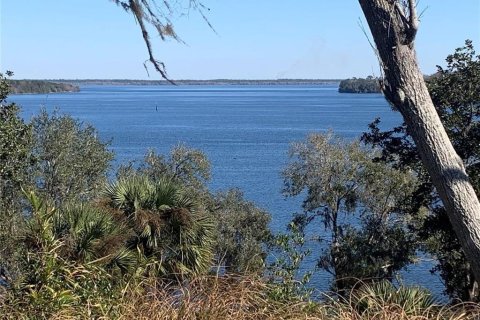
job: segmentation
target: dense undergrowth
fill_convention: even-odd
[[[154,279],[144,279],[141,283],[125,281],[115,296],[106,293],[88,296],[83,300],[62,300],[58,296],[53,300],[45,301],[40,305],[34,306],[30,300],[24,301],[7,293],[3,294],[1,303],[2,319],[190,319],[298,319],[341,320],[364,319],[477,319],[480,314],[480,305],[471,303],[443,306],[435,304],[430,295],[420,288],[395,288],[385,282],[374,285],[363,285],[346,297],[323,295],[321,303],[293,298],[279,301],[270,296],[272,286],[260,278],[252,276],[211,276],[196,277],[187,283],[165,282]],[[58,306],[54,309],[48,309],[54,304]]]

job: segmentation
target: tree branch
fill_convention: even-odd
[[[180,43],[184,43],[175,32],[173,25],[170,19],[175,12],[185,10],[181,5],[184,1],[188,1],[189,6],[196,10],[207,23],[210,28],[215,32],[214,28],[210,23],[205,15],[203,10],[210,10],[201,3],[200,0],[114,0],[110,0],[128,12],[133,14],[134,18],[138,23],[142,32],[143,39],[148,51],[148,58],[143,65],[148,73],[147,63],[150,62],[165,80],[173,84],[175,83],[168,78],[164,63],[155,59],[155,55],[153,51],[149,34],[146,25],[151,24],[156,30],[162,41],[168,38],[172,38]],[[172,7],[173,4],[178,8]]]
[[[405,44],[409,44],[413,43],[417,33],[419,25],[419,22],[416,9],[416,5],[415,0],[409,0],[409,26],[407,30],[406,39],[407,43]]]
[[[146,29],[144,22],[144,17],[143,12],[139,6],[136,0],[129,0],[129,5],[130,9],[134,15],[141,29],[143,38],[146,45],[149,56],[148,61],[150,61],[163,78],[172,84],[176,84],[168,78],[165,66],[163,63],[155,59],[154,57],[148,32]]]

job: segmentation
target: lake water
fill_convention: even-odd
[[[271,229],[275,231],[282,231],[294,212],[299,212],[301,199],[286,199],[281,195],[282,181],[280,173],[287,163],[289,146],[292,142],[304,140],[309,133],[331,130],[349,139],[357,138],[367,129],[367,125],[377,117],[381,117],[384,128],[390,128],[401,123],[400,115],[393,112],[383,97],[378,94],[339,94],[335,85],[317,86],[230,86],[84,86],[79,93],[40,95],[13,95],[8,99],[22,105],[23,116],[28,119],[43,107],[50,111],[55,109],[96,126],[103,140],[112,140],[111,146],[116,155],[115,165],[132,160],[141,160],[146,151],[151,148],[160,153],[166,153],[179,142],[203,150],[212,163],[212,180],[209,187],[213,190],[223,190],[233,187],[243,189],[246,198],[272,213]],[[405,283],[425,285],[439,295],[442,290],[442,285],[437,276],[429,275],[430,262],[424,262],[409,268],[403,275]],[[311,281],[320,289],[327,289],[329,276],[319,272]],[[314,266],[314,256],[307,262]]]

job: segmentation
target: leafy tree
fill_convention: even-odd
[[[153,150],[149,150],[142,161],[136,168],[132,162],[127,165],[122,165],[117,172],[117,178],[140,175],[145,175],[153,181],[161,180],[167,178],[180,184],[199,199],[209,197],[209,193],[206,184],[210,181],[211,169],[210,163],[206,155],[200,150],[192,148],[180,144],[172,148],[168,156],[155,153]]]
[[[206,189],[206,183],[209,182],[211,175],[211,168],[209,160],[201,150],[190,148],[184,145],[176,145],[171,151],[168,158],[156,154],[152,151],[148,152],[144,159],[144,163],[140,167],[140,172],[148,175],[151,179],[156,180],[165,177],[177,181],[193,191],[196,190],[197,192]]]
[[[0,249],[0,268],[4,268],[8,269],[10,273],[14,273],[12,264],[15,259],[18,247],[15,244],[17,239],[15,237],[19,234],[23,220],[21,211],[22,205],[22,198],[21,187],[31,184],[31,178],[28,173],[33,161],[30,150],[32,145],[32,130],[31,125],[27,124],[21,119],[19,107],[15,104],[6,101],[10,89],[6,77],[13,74],[8,71],[6,75],[0,74],[0,222],[0,242],[2,245]]]
[[[50,115],[43,109],[39,114],[32,119],[31,124],[33,129],[34,143],[32,153],[36,160],[33,170],[34,181],[39,191],[52,199],[57,203],[75,199],[89,199],[104,186],[108,169],[114,154],[108,150],[108,144],[101,141],[95,128],[80,122],[67,115],[61,115],[56,112]]]
[[[410,200],[406,214],[412,214],[415,222],[411,227],[425,244],[424,249],[438,258],[438,264],[433,271],[439,271],[446,285],[446,292],[452,296],[463,300],[470,299],[478,299],[477,285],[469,264],[466,259],[458,238],[453,231],[451,223],[427,172],[422,164],[417,150],[404,124],[391,130],[383,131],[379,129],[380,120],[376,119],[370,126],[370,131],[363,135],[362,140],[376,148],[381,148],[381,154],[377,160],[388,163],[402,170],[409,169],[415,170],[420,181]],[[480,189],[480,148],[477,143],[480,139],[480,56],[476,55],[472,42],[467,40],[464,47],[459,48],[452,54],[447,57],[447,68],[438,67],[438,72],[428,79],[427,85],[436,109],[457,152],[461,157],[467,172],[477,193]]]
[[[260,209],[252,202],[245,200],[242,192],[237,189],[233,189],[226,192],[221,192],[213,196],[209,209],[213,216],[216,222],[217,235],[215,249],[217,261],[223,265],[227,272],[242,273],[249,273],[262,271],[265,265],[266,250],[272,236],[269,229],[270,215],[265,211]]]
[[[456,151],[462,159],[471,180],[477,193],[480,189],[480,145],[477,143],[480,136],[480,55],[476,55],[472,41],[466,39],[464,47],[457,48],[453,54],[449,55],[446,59],[447,65],[445,70],[438,65],[438,71],[427,84],[435,107],[444,125]]]
[[[9,88],[6,77],[0,73],[0,195],[1,199],[0,204],[3,209],[18,209],[18,205],[17,201],[21,185],[29,183],[27,174],[28,168],[32,163],[32,159],[30,153],[30,149],[32,142],[32,133],[31,126],[25,123],[19,115],[20,109],[15,103],[6,103],[6,99],[9,92]]]
[[[429,174],[443,204],[446,212],[476,279],[480,279],[480,202],[470,181],[460,158],[454,148],[436,111],[424,80],[418,66],[414,44],[415,37],[419,26],[415,0],[402,1],[398,0],[358,0],[370,27],[376,46],[376,50],[384,72],[382,90],[387,100],[399,110],[407,126],[409,133],[414,141],[423,164]]]
[[[306,241],[303,226],[291,221],[287,227],[287,233],[278,234],[273,237],[272,242],[272,249],[270,253],[274,256],[273,262],[268,266],[267,273],[271,285],[270,292],[270,296],[276,301],[309,300],[313,290],[307,287],[313,271],[302,272],[301,267],[303,262],[311,253],[310,249],[305,250],[304,247]]]
[[[394,273],[412,261],[415,247],[413,241],[404,228],[405,222],[397,213],[397,205],[409,195],[416,182],[408,172],[401,172],[383,164],[372,162],[374,154],[366,152],[357,141],[348,143],[332,134],[311,134],[305,142],[295,143],[292,147],[290,153],[292,161],[284,171],[285,187],[284,192],[289,196],[304,196],[303,206],[304,212],[295,216],[294,223],[302,228],[320,218],[326,232],[319,235],[319,240],[326,244],[317,264],[335,277],[334,287],[338,290],[348,289],[360,279],[382,278],[391,279]]]
[[[74,199],[90,199],[103,184],[106,178],[106,172],[113,155],[107,148],[107,144],[103,143],[98,139],[96,130],[89,126],[85,126],[78,121],[68,116],[61,116],[56,113],[50,116],[44,111],[32,119],[31,123],[26,124],[20,117],[20,109],[15,103],[5,103],[9,92],[8,79],[1,74],[0,79],[0,164],[0,211],[2,222],[0,229],[0,240],[3,245],[0,254],[0,264],[6,266],[10,273],[16,272],[16,268],[11,261],[17,256],[16,252],[20,249],[17,238],[23,231],[25,215],[30,212],[26,209],[22,188],[28,189],[35,186],[41,193],[59,203]]]

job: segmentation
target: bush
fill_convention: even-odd
[[[270,221],[270,215],[265,211],[260,209],[253,203],[244,199],[243,193],[239,190],[233,189],[226,192],[221,192],[213,196],[213,198],[209,208],[216,222],[216,245],[215,249],[217,261],[225,268],[226,272],[241,273],[250,273],[261,272],[265,266],[266,250],[272,236],[268,225]]]
[[[114,154],[108,150],[108,144],[101,141],[98,137],[98,132],[92,126],[84,124],[67,115],[61,115],[56,112],[50,115],[43,109],[31,122],[33,128],[34,142],[32,153],[36,160],[32,173],[36,186],[40,193],[49,197],[57,203],[73,200],[84,200],[91,199],[105,185],[107,172]]]

